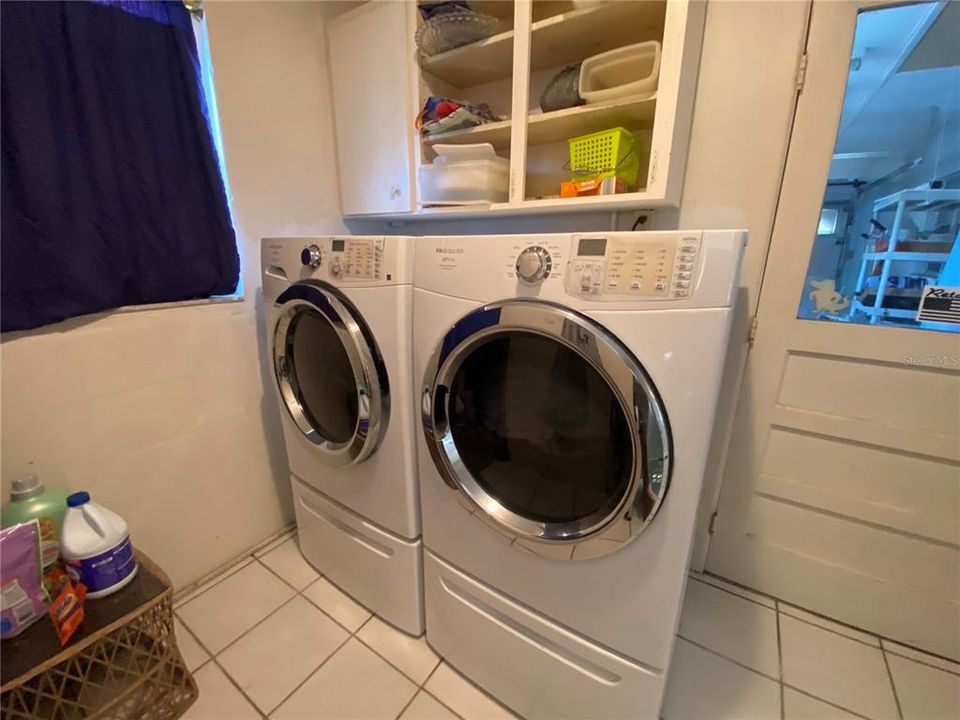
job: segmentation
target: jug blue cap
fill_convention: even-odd
[[[67,496],[67,505],[70,507],[78,507],[90,501],[89,493],[85,492],[77,492]]]

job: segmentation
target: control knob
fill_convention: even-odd
[[[548,277],[552,268],[552,259],[550,254],[545,248],[538,246],[531,246],[524,249],[517,258],[516,265],[516,275],[522,281],[529,284],[538,284]]]
[[[320,248],[315,244],[311,244],[302,250],[300,258],[303,265],[315,269],[321,265],[322,255]]]

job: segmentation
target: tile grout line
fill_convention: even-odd
[[[332,651],[330,655],[326,658],[272,708],[271,713],[278,709],[288,700],[304,685],[352,639],[356,639],[361,644],[373,652],[376,656],[384,661],[404,678],[416,685],[416,690],[402,710],[401,714],[415,697],[421,688],[408,676],[397,668],[379,653],[362,640],[358,635],[361,630],[375,617],[375,613],[371,613],[357,629],[352,632],[341,624],[337,623],[347,634],[345,640]],[[335,622],[338,622],[307,598],[299,592],[298,593],[314,607]],[[310,587],[316,580],[306,586]],[[325,576],[321,575],[317,580]]]
[[[690,579],[697,580],[714,588],[761,606],[770,608],[757,600],[734,592],[731,588],[739,589],[770,600],[778,607],[783,606],[788,609],[778,609],[779,612],[794,619],[865,645],[876,648],[880,646],[889,654],[956,675],[960,675],[960,662],[898,641],[892,638],[886,638],[868,630],[844,623],[838,620],[786,602],[779,598],[765,594],[708,572],[700,572],[688,569],[687,574]],[[792,614],[789,609],[795,609],[861,634],[870,636],[878,640],[878,646],[831,628],[823,626]],[[885,643],[896,643],[917,653],[944,661],[957,667],[954,669],[947,669],[923,660],[918,659],[897,651],[896,649],[883,647]],[[724,583],[731,587],[723,587]]]
[[[399,712],[394,718],[394,720],[399,720],[416,698],[420,691],[420,688],[416,688],[414,692],[409,699],[408,699]]]
[[[865,629],[838,620],[790,603],[773,596],[752,589],[708,572],[699,572],[688,568],[687,575],[691,580],[696,580],[706,585],[757,605],[771,609],[760,601],[738,594],[732,589],[739,589],[757,596],[766,598],[778,606],[782,606],[788,609],[778,609],[779,612],[803,623],[819,628],[869,647],[876,648],[876,645],[797,616],[791,613],[790,609],[795,609],[834,624],[864,635],[868,635],[876,639],[878,644],[889,654],[956,675],[960,675],[960,662],[951,658],[936,654],[912,645],[908,645],[892,638],[887,638]],[[893,648],[883,647],[885,643],[895,643],[919,654],[929,656],[953,665],[957,669],[948,669],[924,660],[919,660]],[[724,584],[731,587],[723,587]]]
[[[261,624],[268,619],[277,613],[296,599],[297,594],[294,594],[254,623],[254,624],[228,643],[216,653],[211,652],[203,643],[199,641],[199,637],[195,635],[200,643],[202,648],[213,658],[222,654],[244,638]],[[186,628],[186,622],[180,617],[181,622]]]
[[[755,599],[733,591],[731,588],[725,587],[696,576],[688,575],[689,579],[699,582],[712,588],[768,609],[773,610],[770,606]],[[777,599],[768,597],[769,600],[776,606]],[[761,597],[767,597],[763,596],[758,593],[752,593]]]
[[[896,647],[891,648],[887,647],[887,643],[896,641],[886,641],[881,637],[881,646],[885,653],[903,659],[956,676],[960,676],[960,663],[943,657],[917,650],[916,652],[934,657],[947,663],[954,665],[955,669],[950,669],[934,664],[929,661],[919,659],[898,651]]]
[[[173,600],[172,605],[181,607],[205,593],[236,572],[241,570],[253,560],[258,560],[255,553],[262,552],[269,547],[271,551],[287,540],[295,536],[296,527],[286,529],[281,535],[259,546],[255,546],[251,550],[222,566],[187,588],[193,588],[188,592],[184,592],[182,596]]]
[[[899,720],[903,720],[904,716],[896,687],[886,652],[883,648],[881,642],[881,647],[880,649],[889,681],[895,702]]]
[[[180,599],[173,602],[174,610],[178,609],[192,602],[235,574],[241,571],[255,560],[251,554],[232,564],[225,570],[214,577],[207,583],[196,588]]]
[[[315,675],[349,642],[352,636],[348,636],[341,644],[336,647],[325,659],[300,682],[273,707],[270,712],[272,713],[281,707]]]
[[[184,630],[202,650],[207,658],[192,670],[188,668],[188,672],[193,675],[212,660],[213,656],[210,654],[194,632],[176,615],[176,610],[171,610],[174,620],[174,637],[176,640],[176,625],[179,624]],[[177,641],[177,649],[183,659],[179,641]],[[186,662],[184,658],[184,664],[186,667]]]
[[[871,720],[860,713],[838,704],[832,701],[814,694],[809,691],[794,685],[785,680],[779,681],[775,678],[746,665],[715,650],[681,635],[677,633],[677,637],[711,654],[734,664],[748,671],[771,681],[776,682],[784,688],[790,689],[829,705],[833,707],[865,720]]]
[[[215,657],[211,656],[211,661],[237,690],[259,716],[263,720],[268,720],[267,713],[261,711],[259,707],[249,696],[240,685]]]
[[[195,672],[212,661],[238,690],[260,716],[266,720],[268,713],[264,713],[241,688],[238,683],[227,670],[218,660],[218,656],[233,646],[264,622],[298,597],[302,598],[311,606],[328,618],[347,634],[345,640],[338,646],[292,690],[279,701],[269,712],[273,712],[283,704],[313,676],[353,638],[415,686],[415,691],[400,713],[402,714],[420,691],[422,690],[457,717],[461,717],[445,704],[424,688],[425,684],[433,675],[442,663],[443,659],[437,655],[438,660],[424,680],[419,683],[385,657],[373,647],[358,636],[362,629],[378,615],[372,612],[356,630],[352,631],[314,602],[304,594],[304,590],[310,587],[325,576],[314,568],[310,566],[317,573],[317,577],[312,580],[301,590],[295,586],[257,557],[252,554],[248,555],[253,562],[246,562],[244,568],[236,569],[236,573],[253,563],[257,563],[295,592],[292,596],[262,618],[215,654],[210,650],[177,614],[175,609],[174,614],[183,626],[207,655],[207,659],[196,668]],[[182,607],[208,591],[230,576],[226,575],[214,581],[209,587],[198,588],[195,595],[181,605]],[[278,538],[271,550],[275,549],[288,540]],[[388,627],[397,632],[402,632],[388,623]],[[367,608],[357,603],[360,607]]]
[[[689,578],[733,596],[767,609],[772,610],[798,621],[873,648],[880,646],[889,654],[954,675],[960,675],[960,663],[950,658],[934,654],[918,648],[887,639],[863,629],[841,623],[836,620],[790,604],[779,599],[744,588],[743,589],[756,595],[767,598],[774,603],[775,608],[771,608],[767,605],[755,599],[747,597],[719,584],[728,581],[720,580],[717,576],[704,574],[694,575],[688,573]],[[877,645],[844,633],[838,630],[815,623],[806,618],[800,617],[789,611],[793,609],[801,611],[861,634],[872,636],[878,641]],[[952,669],[939,666],[928,660],[920,659],[898,651],[896,647],[886,647],[890,643],[896,643],[921,655],[939,659],[956,667]],[[741,586],[732,585],[735,589]],[[709,581],[714,579],[717,584]]]
[[[225,646],[217,653],[212,652],[189,627],[183,619],[178,617],[181,623],[191,634],[200,646],[209,656],[209,660],[204,665],[212,662],[236,688],[263,720],[267,720],[267,713],[261,711],[259,707],[246,692],[228,670],[219,661],[218,656],[234,645],[258,627],[264,621],[292,602],[298,596],[295,594],[280,605],[263,617]]]
[[[424,693],[435,701],[448,711],[458,720],[465,720],[462,715],[456,712],[445,703],[439,698],[424,687],[421,691]]]
[[[784,683],[784,687],[792,690],[798,693],[828,705],[832,707],[864,720],[872,720],[872,719],[860,713],[838,704],[832,701],[815,695],[808,691],[788,683]]]
[[[676,637],[716,656],[732,663],[746,670],[776,683],[780,683],[779,679],[749,666],[739,661],[722,654],[715,650],[696,641],[690,639],[678,633]]]
[[[811,621],[797,616],[785,611],[778,611],[778,614],[786,615],[792,619],[805,624],[809,626],[817,628],[860,644],[869,647],[876,649],[881,649],[881,638],[875,635],[873,636],[877,641],[876,645],[859,638],[850,636],[832,628],[812,622]],[[866,631],[858,631],[864,634],[869,635]],[[835,622],[828,618],[822,618],[825,620]],[[855,627],[850,629],[858,630]]]
[[[782,640],[780,622],[779,601],[774,600],[778,657],[779,684],[780,704],[780,714],[781,720],[786,720],[785,707],[784,674]]]
[[[421,685],[421,690],[426,694],[437,702],[451,713],[456,718],[460,720],[464,720],[462,716],[451,708],[444,702],[426,688],[427,684],[444,662],[443,658],[438,655],[439,661],[427,676]]]

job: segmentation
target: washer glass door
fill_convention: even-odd
[[[389,396],[386,372],[380,355],[369,329],[357,310],[344,295],[331,286],[317,281],[306,281],[291,286],[276,300],[279,311],[274,340],[274,366],[279,390],[288,412],[304,436],[313,443],[327,462],[336,465],[345,465],[361,461],[375,449],[386,427]]]
[[[444,480],[500,526],[518,537],[555,545],[601,538],[629,539],[651,520],[665,493],[669,440],[665,415],[650,381],[635,359],[606,331],[586,317],[550,303],[535,301],[507,301],[486,307],[466,317],[448,333],[428,366],[423,409],[428,446]]]

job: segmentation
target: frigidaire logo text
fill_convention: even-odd
[[[436,248],[435,251],[436,253],[451,254],[464,254],[464,248]]]

